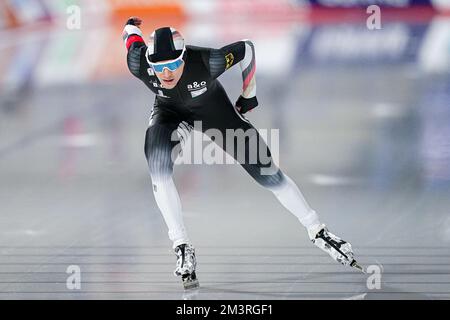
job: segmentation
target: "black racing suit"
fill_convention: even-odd
[[[219,146],[236,159],[249,174],[260,184],[265,187],[275,187],[283,181],[283,173],[274,165],[269,149],[256,130],[232,104],[221,84],[217,79],[225,70],[240,62],[246,55],[246,43],[250,45],[253,52],[253,44],[248,41],[239,41],[219,49],[206,48],[193,46],[186,46],[184,71],[177,85],[172,89],[164,89],[144,56],[147,48],[141,37],[128,35],[128,50],[127,61],[129,69],[133,75],[140,79],[156,96],[145,138],[145,153],[152,176],[159,175],[171,175],[173,170],[172,150],[180,141],[172,141],[172,132],[182,126],[192,129],[195,121],[202,121],[202,132],[214,128],[220,130],[223,134],[224,139],[220,142],[215,141]],[[258,141],[257,146],[264,149],[265,159],[270,158],[270,163],[260,160],[258,155],[257,163],[249,161],[249,152],[255,152],[259,155],[262,150],[255,150],[246,142],[245,155],[238,155],[240,149],[235,147],[231,153],[227,149],[225,129],[251,129],[255,132],[254,136]],[[256,97],[246,99],[241,96],[237,102],[245,111],[257,105]],[[243,71],[243,79],[254,75],[249,72],[254,72],[254,67]],[[276,170],[270,170],[273,174],[262,174],[262,167],[270,167]]]

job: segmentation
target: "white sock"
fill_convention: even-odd
[[[304,198],[302,194],[297,186],[294,181],[284,174],[284,180],[281,185],[270,189],[274,194],[283,206],[298,218],[300,222],[305,228],[310,229],[315,227],[320,224],[319,218],[315,211],[310,207]]]
[[[183,219],[180,198],[171,175],[156,177],[152,175],[153,192],[158,206],[162,214],[168,228],[168,234],[171,241],[173,241],[173,248],[184,243],[189,243],[189,239],[186,232]]]

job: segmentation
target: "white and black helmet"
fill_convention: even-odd
[[[160,61],[177,59],[179,57],[183,54],[185,47],[184,39],[182,35],[176,29],[169,27],[164,27],[155,30],[150,36],[146,53],[146,58],[149,63],[155,63]]]

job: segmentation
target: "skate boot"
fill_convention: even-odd
[[[175,248],[175,254],[177,255],[177,259],[176,268],[174,272],[174,276],[181,276],[184,288],[185,289],[193,289],[199,287],[199,283],[196,277],[195,269],[196,267],[196,263],[195,250],[193,246],[189,244],[181,244]]]
[[[328,231],[325,225],[321,224],[314,228],[309,229],[308,234],[312,242],[318,247],[327,253],[336,261],[340,263],[345,266],[349,266],[355,268],[364,273],[365,273],[364,269],[360,266],[354,258],[354,254],[352,250],[351,244],[341,239],[335,235]]]

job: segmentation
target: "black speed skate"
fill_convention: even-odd
[[[195,250],[193,246],[189,244],[181,244],[175,248],[175,254],[177,255],[177,259],[176,268],[174,272],[174,276],[181,276],[184,288],[185,289],[194,289],[199,287],[199,283],[195,273],[196,263]]]
[[[345,266],[349,266],[355,268],[364,273],[365,273],[364,269],[360,266],[354,258],[354,254],[352,250],[351,244],[341,239],[335,235],[328,231],[325,225],[322,224],[313,229],[308,231],[311,241],[318,247],[327,253],[336,261],[340,263]]]
[[[196,275],[195,270],[193,273],[185,275],[182,276],[182,280],[184,288],[184,289],[188,290],[189,289],[195,289],[199,287],[199,282],[197,278],[196,279]]]

